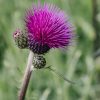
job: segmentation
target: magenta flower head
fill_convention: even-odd
[[[66,78],[61,75],[63,74],[61,74],[51,67],[52,66],[45,67],[46,65],[46,61],[42,54],[43,54],[47,53],[50,49],[55,48],[65,48],[69,46],[73,39],[74,33],[74,29],[73,25],[69,22],[68,16],[61,10],[55,6],[53,5],[44,3],[43,6],[40,2],[36,5],[33,5],[31,9],[28,9],[24,18],[25,24],[25,32],[20,30],[21,29],[16,30],[13,34],[13,37],[17,45],[20,49],[24,49],[26,48],[30,49],[30,54],[29,54],[27,67],[25,72],[23,81],[22,86],[19,93],[19,100],[24,100],[26,92],[30,78],[32,72],[35,68],[38,69],[45,68],[50,70],[54,72],[59,76],[65,80],[71,83],[74,83],[72,82]],[[32,54],[35,53],[34,55]]]
[[[52,48],[64,48],[68,46],[71,42],[72,38],[74,34],[73,30],[74,28],[71,23],[70,23],[68,18],[64,12],[58,8],[53,5],[49,4],[43,4],[43,5],[39,3],[36,7],[36,5],[33,5],[33,7],[27,11],[24,19],[25,21],[25,27],[27,36],[28,44],[28,48],[34,52],[35,53],[39,54],[43,54],[47,52]]]

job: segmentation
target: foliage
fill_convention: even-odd
[[[30,84],[28,89],[27,96],[26,100],[99,100],[100,98],[100,57],[96,58],[93,58],[94,41],[96,37],[95,31],[95,27],[93,27],[92,22],[93,21],[92,17],[92,13],[94,8],[92,6],[92,1],[94,0],[49,0],[46,2],[52,3],[59,6],[62,9],[71,16],[71,19],[74,23],[76,27],[76,32],[78,37],[77,42],[76,44],[71,46],[69,49],[65,50],[55,50],[57,49],[52,50],[47,54],[45,56],[47,60],[47,65],[52,65],[56,69],[61,72],[69,79],[77,82],[77,84],[73,85],[72,85],[57,77],[48,70],[39,70],[34,72],[31,78]],[[21,50],[16,47],[12,37],[12,33],[13,33],[17,26],[23,27],[21,23],[23,23],[22,20],[23,17],[25,12],[25,9],[31,6],[35,2],[36,4],[37,0],[0,0],[0,69],[0,82],[0,100],[17,100],[17,98],[18,92],[25,68],[27,62],[28,50]],[[97,17],[97,21],[100,22],[100,12],[98,12]],[[100,6],[100,4],[98,1],[98,6]],[[100,44],[97,45],[100,47]]]

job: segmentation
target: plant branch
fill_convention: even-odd
[[[59,77],[60,77],[66,81],[72,84],[73,84],[77,83],[70,80],[63,76],[63,74],[62,74],[55,69],[50,66],[46,67],[46,69],[48,69],[53,72]]]
[[[32,63],[33,57],[33,53],[34,52],[30,51],[28,59],[27,65],[24,76],[22,83],[21,89],[20,89],[19,93],[18,100],[24,100],[25,98],[25,97],[27,90],[30,79],[32,72],[33,68],[32,70]]]

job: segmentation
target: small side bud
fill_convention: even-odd
[[[17,29],[13,34],[14,39],[17,46],[21,49],[23,49],[28,47],[27,42],[27,36],[19,29]]]
[[[33,64],[35,68],[40,69],[45,67],[46,63],[46,61],[44,57],[40,55],[35,55],[33,59]]]

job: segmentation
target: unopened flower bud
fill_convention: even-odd
[[[46,61],[44,57],[40,55],[35,55],[33,59],[33,64],[35,68],[40,69],[45,67],[46,63]]]
[[[17,46],[21,49],[27,48],[27,36],[25,36],[25,35],[21,30],[17,29],[13,34],[14,39]]]

